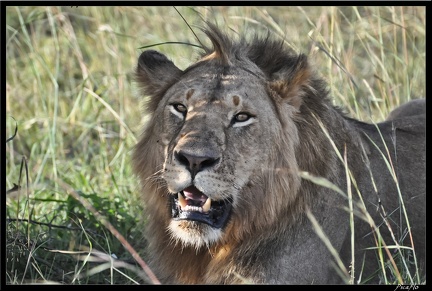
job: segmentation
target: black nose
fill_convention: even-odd
[[[174,157],[182,164],[186,166],[191,173],[193,179],[197,173],[203,169],[212,167],[218,163],[220,159],[221,158],[210,155],[202,155],[204,156],[183,152],[185,151],[177,151],[174,153]]]

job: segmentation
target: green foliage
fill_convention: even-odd
[[[131,255],[94,212],[73,197],[65,184],[73,189],[115,227],[135,249],[141,250],[145,244],[140,233],[142,225],[138,183],[130,165],[130,152],[139,136],[143,120],[140,109],[144,97],[139,95],[132,76],[141,47],[163,44],[152,47],[169,56],[183,70],[196,58],[199,48],[181,43],[198,44],[206,39],[196,26],[203,26],[202,19],[214,22],[234,33],[269,30],[295,49],[308,55],[313,65],[328,82],[336,105],[342,105],[351,116],[367,121],[380,121],[394,107],[410,99],[425,96],[425,7],[395,7],[391,6],[351,7],[179,7],[149,6],[145,7],[119,6],[100,7],[82,6],[7,6],[6,11],[6,135],[11,138],[18,123],[17,135],[6,144],[6,190],[10,190],[7,195],[6,216],[7,284],[17,284],[35,282],[78,284],[132,284],[149,282],[135,266]],[[122,260],[112,263],[113,254]],[[29,169],[21,167],[24,157]],[[97,251],[107,255],[103,259]]]

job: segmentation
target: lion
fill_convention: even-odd
[[[425,113],[407,110],[382,123],[370,124],[348,117],[341,108],[332,105],[326,83],[311,67],[305,55],[296,53],[270,35],[233,39],[209,22],[203,30],[212,43],[194,64],[182,71],[164,55],[154,50],[145,50],[139,57],[136,69],[136,80],[145,99],[145,113],[148,118],[142,135],[133,152],[133,166],[142,188],[147,246],[149,264],[161,282],[167,284],[316,284],[383,283],[384,277],[396,269],[395,276],[406,271],[420,270],[419,276],[425,276]],[[395,267],[393,257],[403,254],[410,259]],[[403,276],[402,283],[411,283]]]

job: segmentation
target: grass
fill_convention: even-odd
[[[169,42],[199,44],[194,35],[182,18],[186,19],[199,38],[204,36],[194,25],[202,26],[202,19],[213,21],[233,32],[271,31],[282,38],[296,51],[305,53],[321,75],[328,81],[335,104],[343,106],[350,115],[361,120],[377,122],[383,120],[390,110],[410,99],[425,96],[426,20],[424,7],[192,7],[107,7],[63,6],[17,7],[5,7],[6,24],[6,138],[11,137],[18,125],[17,135],[6,144],[6,190],[11,190],[6,197],[6,284],[35,283],[98,284],[140,284],[153,282],[124,245],[128,243],[136,250],[145,249],[145,241],[141,234],[139,191],[138,183],[131,170],[130,159],[131,150],[139,137],[143,118],[140,109],[143,96],[139,96],[131,75],[142,47]],[[198,48],[183,44],[166,44],[151,47],[164,53],[183,70],[195,59]]]

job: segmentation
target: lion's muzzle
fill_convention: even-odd
[[[232,201],[227,200],[213,201],[194,186],[190,186],[175,195],[172,195],[172,201],[171,205],[172,213],[172,218],[175,220],[185,220],[201,222],[209,225],[215,228],[221,228],[227,223],[231,209],[231,205]]]

